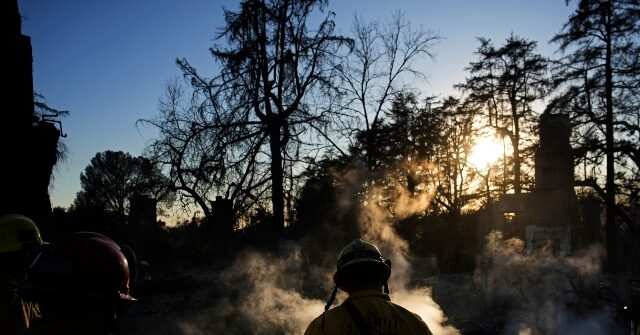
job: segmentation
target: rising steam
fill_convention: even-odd
[[[480,303],[484,308],[502,311],[499,317],[506,320],[502,328],[503,334],[548,334],[552,333],[573,334],[597,334],[612,333],[614,328],[611,311],[601,305],[591,309],[579,295],[581,289],[596,292],[604,250],[599,246],[593,246],[573,256],[568,257],[555,255],[551,248],[544,248],[530,254],[525,253],[524,242],[518,239],[504,239],[500,233],[493,232],[487,236],[487,244],[479,260],[474,277],[477,291],[483,293],[483,299]]]
[[[247,251],[238,257],[234,263],[221,274],[219,282],[226,295],[212,302],[212,306],[198,315],[179,322],[178,327],[181,333],[190,335],[211,334],[303,334],[308,324],[324,310],[324,301],[305,297],[302,293],[304,284],[301,267],[304,263],[300,257],[300,248],[296,246],[287,250],[288,255],[278,255]]]
[[[516,239],[504,239],[500,233],[494,232],[488,235],[485,248],[478,258],[475,272],[465,285],[443,283],[440,288],[449,286],[437,299],[459,299],[457,315],[476,320],[476,325],[493,332],[500,331],[504,334],[604,334],[614,326],[611,315],[606,309],[578,313],[567,307],[576,300],[575,288],[592,288],[597,286],[604,251],[599,247],[593,247],[570,257],[556,256],[551,249],[543,249],[527,255],[523,241]],[[192,335],[209,334],[303,334],[309,323],[323,312],[325,302],[333,286],[332,277],[339,248],[327,248],[327,240],[313,236],[301,241],[281,244],[279,253],[247,251],[240,254],[231,266],[225,269],[212,284],[223,291],[212,294],[215,298],[197,315],[191,315],[176,321],[179,333]],[[419,315],[427,324],[434,334],[459,334],[458,330],[451,326],[439,305],[432,298],[432,287],[414,284],[425,278],[414,278],[408,258],[409,244],[396,233],[395,224],[398,220],[425,212],[433,196],[430,185],[412,176],[414,187],[408,187],[396,177],[407,171],[429,171],[429,166],[414,166],[394,170],[395,176],[387,184],[372,186],[367,180],[368,171],[355,169],[336,177],[342,187],[336,196],[335,212],[346,212],[333,217],[354,217],[357,221],[358,236],[375,244],[381,249],[383,256],[392,260],[392,274],[389,283],[392,301]],[[334,240],[342,233],[336,223],[327,218]],[[347,295],[341,292],[336,299],[339,304]],[[358,211],[355,216],[343,215],[347,212],[353,213],[354,207]]]
[[[460,333],[453,327],[445,324],[447,319],[440,307],[432,298],[430,287],[410,287],[410,280],[412,276],[410,263],[407,258],[408,254],[408,243],[397,234],[394,225],[398,220],[413,215],[425,213],[433,197],[433,192],[429,191],[429,185],[421,183],[411,191],[404,185],[396,183],[385,188],[375,187],[369,193],[361,212],[360,223],[364,239],[370,241],[379,246],[385,256],[392,259],[392,274],[389,282],[392,301],[399,304],[420,316],[434,334],[456,334]],[[419,165],[414,162],[400,169],[414,175],[432,168],[429,164]]]
[[[329,250],[323,254],[326,260],[309,262],[304,254],[307,249],[298,244],[289,243],[277,254],[271,254],[249,251],[239,256],[234,263],[221,274],[219,281],[227,294],[199,316],[180,322],[179,329],[184,334],[226,333],[231,334],[302,334],[310,322],[322,313],[326,299],[333,285],[331,278],[334,271],[338,250]],[[359,209],[359,228],[361,237],[378,245],[385,256],[393,261],[390,283],[392,300],[419,315],[428,325],[434,334],[458,334],[453,327],[445,325],[446,318],[438,305],[432,300],[430,287],[410,287],[411,266],[407,259],[408,243],[398,236],[394,228],[394,221],[415,214],[424,213],[431,199],[431,194],[424,189],[410,191],[405,187],[395,185],[387,188],[369,187]],[[340,176],[344,194],[336,194],[339,203],[335,205],[335,211],[353,209],[346,205],[366,180],[367,175],[356,169]],[[346,294],[340,293],[336,301],[341,302],[346,298]]]

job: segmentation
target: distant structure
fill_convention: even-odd
[[[152,252],[152,238],[158,227],[157,222],[157,201],[151,197],[146,195],[138,195],[130,198],[129,201],[130,204],[127,229],[123,240],[135,250],[139,257],[147,258]]]
[[[551,245],[559,254],[570,254],[572,250],[572,242],[577,222],[577,203],[574,187],[573,160],[569,141],[571,130],[569,117],[565,114],[545,114],[541,115],[540,124],[540,143],[535,155],[535,187],[531,193],[513,194],[504,194],[497,202],[492,205],[480,220],[479,224],[481,236],[485,235],[490,230],[501,230],[506,237],[517,237],[525,240],[528,253],[545,245]]]
[[[232,200],[217,196],[215,200],[210,202],[211,207],[214,219],[214,222],[212,222],[212,229],[213,233],[224,240],[229,238],[232,236],[234,229],[233,204]]]
[[[138,235],[151,231],[157,227],[157,201],[151,197],[146,195],[140,195],[130,198],[129,225],[135,229]]]
[[[23,35],[21,31],[21,18],[16,0],[0,1],[3,21],[8,24],[3,25],[3,49],[4,69],[3,74],[2,105],[0,112],[1,125],[0,134],[0,184],[0,214],[19,213],[31,217],[39,225],[49,219],[51,209],[48,188],[53,169],[57,159],[57,148],[60,132],[53,123],[37,117],[35,113],[32,71],[32,50],[30,37]]]

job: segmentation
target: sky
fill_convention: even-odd
[[[80,176],[95,154],[107,150],[121,151],[140,156],[153,137],[152,129],[136,127],[136,120],[153,118],[158,112],[158,100],[162,95],[164,82],[181,75],[174,60],[184,57],[202,73],[211,76],[215,68],[207,49],[216,42],[216,34],[223,25],[223,8],[237,9],[239,1],[170,0],[123,0],[101,1],[71,0],[19,0],[18,5],[23,18],[22,33],[32,38],[34,91],[44,96],[49,107],[71,112],[63,121],[64,141],[68,149],[68,158],[56,167],[50,191],[52,206],[69,207],[80,188]],[[444,38],[434,48],[435,58],[417,62],[418,69],[427,75],[428,81],[418,85],[425,95],[456,95],[453,85],[465,80],[464,68],[475,59],[474,52],[478,46],[477,37],[488,37],[500,46],[511,34],[537,41],[539,53],[553,57],[556,47],[547,43],[561,28],[573,10],[561,0],[333,0],[327,7],[334,12],[338,31],[347,35],[355,12],[366,20],[387,19],[394,10],[401,10],[412,24],[438,33]]]

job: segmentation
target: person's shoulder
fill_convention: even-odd
[[[427,325],[426,323],[418,314],[411,311],[397,304],[393,303],[390,303],[393,305],[397,312],[399,312],[406,320],[410,320],[415,325],[419,326],[419,328],[424,328],[429,333],[427,334],[431,334],[430,330]]]
[[[310,335],[321,334],[322,332],[322,324],[323,324],[326,312],[314,318],[311,322],[307,327],[307,328],[304,333],[304,335]]]
[[[394,306],[394,308],[403,314],[410,315],[417,317],[419,319],[421,319],[419,315],[411,311],[400,305],[393,302],[390,302],[390,304]]]
[[[349,320],[350,320],[348,315],[343,306],[337,306],[324,312],[314,319],[309,325],[306,330],[304,334],[306,335],[325,334],[333,333],[335,331],[334,327],[338,327]]]

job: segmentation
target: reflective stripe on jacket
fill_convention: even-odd
[[[17,289],[24,274],[18,274],[9,271],[5,268],[0,270],[0,299],[0,334],[7,335],[22,334],[28,328],[31,321],[40,316],[38,305],[35,303],[23,301],[17,294]]]
[[[375,290],[365,290],[356,292],[350,295],[346,301],[352,301],[364,319],[373,334],[401,335],[422,334],[432,334],[426,324],[417,314],[413,313],[402,307],[391,302],[388,295]],[[312,321],[305,332],[305,335],[352,335],[361,334],[355,323],[344,307],[342,305],[327,311]]]

